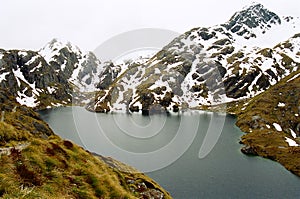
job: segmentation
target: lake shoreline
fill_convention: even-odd
[[[300,176],[300,168],[298,168],[296,161],[296,165],[291,167],[290,164],[295,164],[277,159],[278,154],[300,154],[300,150],[290,149],[287,147],[282,147],[278,148],[278,144],[272,145],[264,148],[265,143],[269,143],[269,139],[274,139],[273,137],[269,137],[259,140],[262,138],[260,129],[255,129],[250,132],[249,127],[245,129],[242,123],[241,125],[240,118],[246,113],[240,110],[248,104],[251,99],[244,99],[246,100],[237,101],[219,105],[213,106],[205,106],[188,109],[180,109],[176,112],[168,111],[153,112],[147,111],[148,114],[144,114],[140,111],[130,112],[119,111],[99,112],[93,111],[81,105],[73,105],[59,106],[62,107],[84,107],[88,111],[93,113],[104,114],[119,114],[119,113],[131,115],[132,114],[136,115],[140,115],[144,117],[155,115],[179,115],[190,112],[201,112],[205,111],[208,114],[224,114],[228,115],[237,119],[236,125],[244,134],[240,137],[240,141],[241,147],[240,149],[243,154],[253,156],[259,156],[265,158],[270,159],[279,163],[283,165],[287,170],[291,171],[294,175]],[[37,110],[37,112],[51,110],[59,107],[52,107],[54,108]],[[282,139],[283,135],[275,134],[275,135]],[[286,143],[282,143],[283,146]],[[277,148],[275,151],[274,148]]]
[[[215,189],[219,190],[220,195],[227,193],[227,196],[238,197],[237,193],[233,193],[232,187],[243,182],[240,186],[240,190],[248,194],[257,198],[261,198],[267,194],[266,190],[280,190],[280,192],[286,194],[290,192],[296,196],[299,191],[295,191],[294,186],[299,183],[298,179],[276,163],[256,157],[251,157],[244,155],[240,152],[240,146],[239,142],[240,138],[243,134],[235,124],[237,119],[231,114],[226,116],[226,121],[232,121],[229,123],[225,122],[226,128],[220,137],[217,144],[207,156],[203,159],[198,158],[199,149],[203,142],[208,127],[212,117],[224,117],[224,114],[218,114],[211,112],[197,111],[193,111],[189,114],[182,114],[178,116],[154,115],[149,117],[145,117],[140,114],[97,114],[89,112],[81,107],[71,107],[65,108],[61,107],[50,111],[53,124],[59,121],[64,128],[68,122],[66,118],[70,116],[70,121],[74,122],[72,110],[78,111],[75,115],[81,115],[79,119],[87,118],[88,122],[92,119],[87,117],[88,115],[98,118],[104,130],[108,129],[112,134],[107,134],[113,143],[120,147],[130,151],[131,150],[139,151],[135,145],[138,143],[129,142],[129,145],[124,145],[125,139],[118,133],[114,133],[120,127],[114,127],[111,122],[123,120],[128,121],[136,119],[137,124],[147,124],[148,119],[152,117],[158,121],[165,117],[168,120],[167,125],[176,129],[175,125],[184,117],[189,121],[202,121],[207,125],[201,126],[192,144],[188,149],[179,159],[168,166],[164,169],[160,169],[154,172],[146,172],[146,174],[152,178],[172,194],[173,198],[181,198],[185,196],[196,197],[213,197],[214,192],[210,192],[211,188],[210,182],[214,184]],[[100,148],[98,153],[106,155],[100,152],[104,144],[98,142],[99,138],[95,137],[95,147]],[[67,132],[76,132],[72,130],[62,129],[56,124],[56,128],[66,133],[65,136],[71,136]],[[154,147],[147,148],[145,144],[139,144],[145,153]],[[274,185],[279,179],[289,186]],[[173,135],[157,146],[159,149],[166,140],[172,140]],[[88,139],[83,137],[83,143],[87,144]],[[94,128],[91,125],[87,124],[90,131]],[[107,155],[119,160],[121,159],[111,155]],[[164,140],[160,138],[152,143]],[[254,189],[260,196],[253,193]],[[225,184],[224,179],[230,179]],[[254,179],[260,179],[259,183]],[[152,163],[154,160],[148,158]],[[129,164],[137,168],[134,164]],[[138,122],[143,120],[145,123]],[[65,122],[61,121],[63,117]],[[221,185],[218,189],[215,187]]]

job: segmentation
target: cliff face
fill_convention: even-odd
[[[113,159],[94,155],[73,143],[62,139],[55,135],[46,123],[40,119],[39,115],[29,107],[19,105],[9,91],[0,90],[0,108],[1,112],[0,131],[0,198],[19,198],[23,197],[30,198],[134,198],[171,198],[168,193],[150,178],[140,173],[136,170]]]

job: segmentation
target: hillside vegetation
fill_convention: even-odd
[[[280,163],[289,170],[299,176],[300,176],[300,149],[299,145],[300,123],[300,100],[300,71],[296,71],[266,91],[255,97],[249,100],[237,102],[235,102],[228,104],[228,112],[232,113],[237,115],[237,125],[242,131],[246,133],[242,138],[241,143],[246,146],[241,150],[247,154],[257,155],[274,160]]]
[[[170,195],[151,179],[132,168],[115,160],[97,155],[96,156],[73,143],[67,140],[63,140],[52,132],[48,125],[40,119],[39,115],[30,108],[24,106],[20,106],[7,95],[8,91],[0,91],[0,108],[1,112],[0,131],[0,198],[80,198],[84,199],[89,198],[170,198]]]

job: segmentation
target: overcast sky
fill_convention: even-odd
[[[93,50],[103,42],[110,38],[123,32],[141,28],[163,28],[182,33],[194,27],[205,27],[215,25],[227,21],[235,12],[240,10],[245,6],[250,4],[253,0],[229,0],[225,1],[215,0],[185,0],[181,1],[169,0],[79,0],[0,0],[0,48],[9,49],[27,49],[38,50],[53,38],[57,38],[69,41],[78,46],[84,51]],[[299,0],[256,0],[270,10],[280,15],[285,15],[300,16],[299,10],[300,6]]]

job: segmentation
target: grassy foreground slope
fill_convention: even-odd
[[[259,155],[276,161],[282,164],[286,168],[300,177],[300,148],[299,144],[300,124],[300,71],[296,71],[285,78],[278,83],[259,95],[249,100],[242,102],[235,102],[228,105],[228,112],[237,115],[237,125],[242,131],[246,133],[242,138],[241,143],[246,146],[241,150],[247,154]],[[290,145],[287,141],[290,141]]]
[[[169,194],[150,178],[140,173],[126,165],[120,163],[110,158],[106,158],[101,156],[96,156],[73,143],[56,136],[45,122],[41,120],[38,114],[31,109],[24,106],[19,106],[7,95],[8,91],[0,91],[0,194],[0,198],[103,198],[171,198]]]

